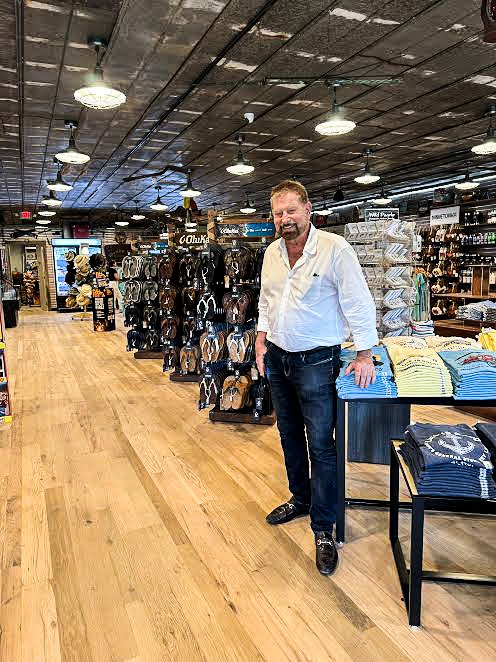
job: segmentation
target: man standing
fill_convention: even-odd
[[[273,510],[266,518],[270,525],[282,524],[309,514],[316,542],[316,566],[323,575],[331,575],[337,567],[338,555],[333,536],[337,490],[336,450],[333,436],[336,412],[335,380],[340,369],[340,344],[347,339],[351,330],[357,351],[357,358],[349,367],[347,373],[354,371],[356,383],[364,388],[376,381],[371,349],[378,342],[375,306],[354,251],[342,237],[316,229],[310,222],[311,206],[306,189],[296,181],[287,180],[272,189],[271,202],[275,226],[281,237],[266,249],[262,271],[256,355],[259,372],[266,375],[270,384],[285,461],[291,499]]]

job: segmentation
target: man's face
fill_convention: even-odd
[[[296,193],[292,192],[288,192],[278,195],[272,199],[272,207],[275,226],[277,231],[284,240],[293,240],[305,233],[309,226],[312,206],[310,202],[303,204]]]

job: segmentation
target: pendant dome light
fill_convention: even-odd
[[[344,201],[345,197],[345,195],[342,189],[341,184],[341,179],[342,178],[338,177],[337,189],[334,194],[333,197],[333,201],[336,202],[340,202]]]
[[[248,194],[246,194],[245,198],[245,202],[243,206],[241,206],[240,211],[241,213],[246,214],[251,214],[256,212],[256,208],[253,203],[249,200]]]
[[[143,220],[146,218],[145,215],[139,212],[138,203],[139,202],[135,200],[134,202],[135,204],[135,213],[131,216],[132,220]]]
[[[193,219],[191,209],[188,208],[186,217],[185,222],[185,228],[186,232],[192,233],[197,231],[198,227],[197,221]]]
[[[495,130],[493,126],[493,116],[496,112],[496,106],[491,106],[488,111],[489,117],[489,123],[488,128],[486,133],[486,137],[484,141],[472,147],[471,151],[478,155],[487,155],[491,154],[496,153],[496,139]]]
[[[57,159],[53,159],[57,162],[57,174],[55,180],[47,180],[47,186],[49,190],[64,192],[72,190],[73,186],[63,180],[62,175],[62,165]]]
[[[467,165],[466,172],[463,180],[455,184],[455,189],[463,191],[468,191],[473,190],[479,187],[479,182],[473,180],[470,176],[469,170]]]
[[[36,222],[36,224],[43,225],[47,225],[51,224],[51,220],[47,219],[37,219]]]
[[[86,107],[101,110],[108,110],[116,108],[126,102],[126,95],[120,91],[107,85],[104,80],[101,62],[102,55],[107,49],[107,43],[102,38],[94,38],[89,41],[88,45],[94,48],[96,53],[96,64],[94,72],[90,77],[89,84],[75,91],[74,96],[76,100]]]
[[[393,200],[386,192],[384,186],[382,186],[380,196],[372,200],[373,203],[379,205],[383,205],[390,204],[394,201]]]
[[[238,149],[237,156],[233,163],[226,168],[227,172],[231,174],[240,176],[247,175],[253,172],[255,168],[254,167],[249,160],[244,157],[241,147],[244,141],[244,137],[242,135],[238,135],[237,139],[238,143]]]
[[[354,181],[363,185],[371,184],[374,183],[380,179],[379,175],[373,173],[370,168],[369,161],[369,155],[372,151],[368,148],[364,150],[364,155],[366,158],[365,164],[364,171],[363,175],[358,176],[354,178]]]
[[[129,225],[129,221],[123,220],[118,220],[120,221],[115,221],[115,225],[119,226],[124,227]]]
[[[201,195],[201,191],[194,189],[191,178],[191,171],[192,170],[188,169],[188,175],[187,180],[186,189],[178,191],[183,198],[192,198],[197,197]]]
[[[334,84],[331,106],[331,112],[324,122],[319,123],[315,128],[315,131],[320,134],[326,136],[335,136],[342,135],[352,132],[356,127],[356,123],[353,121],[345,118],[345,112],[343,106],[339,106],[337,103],[337,86]]]
[[[68,145],[65,150],[62,151],[55,154],[56,159],[60,162],[75,165],[81,165],[90,161],[90,156],[80,151],[76,145],[74,134],[74,130],[78,127],[78,122],[70,120],[65,122],[65,126],[70,129],[70,136]]]
[[[41,204],[45,205],[49,207],[58,207],[62,205],[62,201],[57,198],[56,197],[53,191],[51,189],[48,196],[45,195],[42,199]]]
[[[54,216],[56,215],[56,211],[52,210],[39,210],[38,213],[39,216],[48,217]]]
[[[164,211],[168,209],[168,205],[162,202],[160,197],[160,193],[161,187],[159,185],[155,186],[155,187],[157,191],[157,197],[155,201],[150,206],[151,209],[155,211]]]

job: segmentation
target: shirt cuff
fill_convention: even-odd
[[[354,342],[356,351],[368,350],[379,344],[379,339],[376,331],[365,334],[361,334],[358,336],[353,335]]]

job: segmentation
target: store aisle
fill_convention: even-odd
[[[158,361],[137,361],[124,350],[123,332],[95,335],[91,325],[59,314],[23,311],[19,328],[8,331],[15,423],[0,433],[0,543],[2,550],[0,658],[3,662],[72,660],[76,661],[255,660],[478,660],[496,657],[496,593],[493,588],[428,585],[424,588],[423,630],[409,630],[387,539],[387,513],[361,510],[349,511],[349,542],[341,552],[341,565],[333,580],[319,576],[314,565],[314,546],[307,522],[301,519],[279,529],[264,523],[264,514],[286,497],[284,472],[275,429],[214,425],[195,410],[196,387],[169,383]],[[427,520],[426,557],[434,565],[448,564],[488,573],[496,552],[494,522],[435,517]],[[353,470],[356,480],[350,490],[366,489],[369,496],[382,493],[386,475],[384,468],[359,466]],[[445,420],[468,420],[462,415],[439,409]]]

